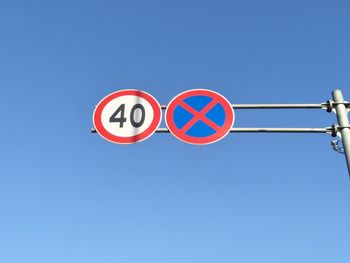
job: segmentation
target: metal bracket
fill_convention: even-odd
[[[328,133],[333,137],[337,137],[337,136],[341,138],[342,138],[341,134],[341,130],[345,129],[349,129],[350,127],[350,126],[340,126],[336,124],[333,124],[333,125],[327,128],[330,131],[326,133]]]
[[[347,112],[349,113],[350,109],[350,102],[346,101],[342,102],[335,102],[332,100],[328,100],[327,102],[320,104],[322,105],[322,109],[324,109],[328,112],[332,112],[336,114],[336,111],[335,106],[342,104],[346,107]]]
[[[332,138],[333,137],[337,137],[338,135],[339,133],[340,135],[339,126],[340,125],[333,124],[330,128]]]
[[[322,107],[324,110],[325,108],[327,112],[332,112],[332,111],[334,108],[334,104],[332,103],[335,103],[331,100],[328,100],[328,101],[322,104]]]

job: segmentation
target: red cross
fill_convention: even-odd
[[[182,101],[178,104],[193,115],[192,119],[183,126],[180,130],[180,132],[184,133],[193,126],[196,122],[201,121],[203,122],[216,131],[218,131],[221,127],[219,126],[204,115],[207,113],[218,103],[214,98],[212,101],[205,106],[202,110],[198,111],[189,105]]]

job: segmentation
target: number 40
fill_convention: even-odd
[[[137,128],[141,126],[144,122],[145,118],[145,110],[142,104],[135,104],[132,108],[130,114],[130,121],[133,127]],[[125,116],[125,104],[121,104],[118,108],[112,115],[109,120],[111,122],[115,122],[119,123],[119,127],[122,128],[123,128],[124,124],[127,120],[127,118]],[[141,118],[137,123],[135,120],[135,111],[138,109],[142,110],[141,111]],[[117,116],[120,112],[120,117],[117,117]]]

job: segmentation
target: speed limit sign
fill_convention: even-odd
[[[108,95],[98,103],[93,115],[93,120],[94,126],[98,134],[108,141],[121,144],[129,144],[139,142],[145,140],[153,134],[159,126],[161,121],[161,107],[155,98],[144,91],[127,89],[129,90],[121,90]]]

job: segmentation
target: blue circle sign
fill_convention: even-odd
[[[174,98],[168,105],[165,115],[165,120],[170,132],[179,139],[185,142],[193,144],[208,144],[213,143],[221,139],[229,133],[234,121],[234,113],[230,103],[225,97],[211,90],[199,89],[194,89],[183,92]]]

